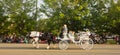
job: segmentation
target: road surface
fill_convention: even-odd
[[[46,48],[47,44],[40,44],[39,43],[40,47],[41,48],[37,49],[32,46],[32,44],[15,44],[5,43],[7,44],[3,43],[0,43],[0,55],[120,55],[120,45],[116,45],[104,44],[98,44],[100,45],[96,44],[95,44],[93,49],[91,50],[83,50],[82,48],[78,48],[80,47],[73,45],[75,44],[70,44],[68,49],[66,50],[61,50],[57,47],[59,45],[55,45],[57,46],[55,48],[52,47],[54,45],[51,45],[51,48],[48,50]]]

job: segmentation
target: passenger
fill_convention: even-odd
[[[75,41],[74,34],[76,33],[73,31],[69,31],[68,35],[71,41],[74,43]]]

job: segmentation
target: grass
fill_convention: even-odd
[[[115,40],[111,39],[108,39],[107,42],[107,44],[117,44]]]

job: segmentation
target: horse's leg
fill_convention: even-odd
[[[48,45],[47,48],[48,50],[50,47],[51,40],[47,40]]]
[[[55,40],[52,40],[53,46],[53,48],[57,47],[55,45]]]
[[[39,38],[33,38],[35,39],[36,47],[37,48],[39,48]]]
[[[35,39],[33,37],[32,41],[32,45],[35,47],[36,46],[35,43]]]

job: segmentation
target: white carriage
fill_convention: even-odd
[[[88,50],[92,49],[94,44],[92,39],[90,37],[89,39],[90,33],[91,32],[80,32],[75,34],[78,36],[76,37],[80,40],[76,41],[76,39],[75,41],[74,34],[70,33],[69,32],[67,36],[69,37],[67,38],[60,39],[62,40],[60,41],[58,47],[62,50],[66,50],[69,46],[69,44],[67,40],[71,40],[72,42],[78,46],[82,47],[84,50]]]

